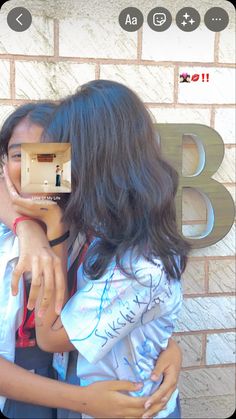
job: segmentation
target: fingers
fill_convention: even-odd
[[[115,381],[110,381],[108,385],[109,390],[120,391],[133,392],[142,390],[143,384],[144,383],[136,383],[126,380],[119,380]]]
[[[39,309],[38,314],[39,317],[43,317],[44,314],[47,310],[51,301],[54,288],[54,273],[53,260],[52,256],[48,255],[47,255],[45,256],[44,256],[42,261],[43,265],[44,283],[42,298],[41,300]]]
[[[13,272],[12,276],[11,287],[12,295],[15,296],[18,294],[18,290],[19,282],[21,277],[25,271],[24,267],[24,263],[22,259],[17,263],[17,264]]]
[[[5,182],[9,193],[12,198],[16,198],[14,197],[18,196],[18,194],[14,186],[9,177],[8,170],[6,165],[4,165],[3,169]]]
[[[133,409],[127,409],[127,412],[125,418],[141,418],[143,414],[144,411],[143,408],[136,409],[132,408]]]
[[[35,307],[37,298],[39,294],[40,288],[42,285],[42,297],[40,303],[38,314],[39,317],[43,317],[44,314],[48,308],[53,297],[53,293],[56,283],[56,291],[55,312],[59,315],[64,302],[65,286],[62,267],[61,264],[60,259],[52,255],[46,254],[40,258],[37,256],[34,257],[32,263],[32,279],[29,297],[27,307],[31,310]]]
[[[56,202],[41,200],[40,199],[34,200],[17,196],[18,197],[11,197],[13,205],[15,211],[23,215],[29,216],[29,217],[38,219],[43,222],[45,222],[46,216],[47,218],[49,213],[50,215],[50,210],[55,207],[59,208]]]
[[[158,404],[152,405],[150,409],[145,411],[145,412],[142,416],[143,419],[155,417],[157,413],[158,413],[162,410],[165,410],[166,408],[166,403],[160,403]]]
[[[162,396],[165,396],[165,393],[169,393],[167,392],[171,391],[173,392],[176,389],[178,381],[178,376],[176,370],[174,366],[170,366],[166,371],[164,375],[164,378],[162,383],[160,386],[158,391],[161,392]]]
[[[41,199],[40,195],[37,199],[35,198],[24,198],[17,194],[13,198],[12,196],[12,200],[14,204],[26,209],[32,210],[33,209],[37,209],[43,210],[41,209],[47,210],[47,208],[49,208],[57,206],[57,203],[55,201],[48,199]]]
[[[66,290],[65,284],[63,270],[61,261],[59,258],[55,258],[54,261],[54,265],[55,285],[55,289],[56,287],[55,294],[55,311],[59,316],[60,314],[63,306],[65,295],[65,288]]]
[[[32,261],[32,278],[30,290],[27,307],[27,308],[32,311],[35,306],[36,302],[39,292],[42,281],[42,277],[40,269],[40,265],[39,258],[35,256]]]
[[[156,381],[158,381],[163,373],[164,370],[166,366],[167,365],[163,366],[159,363],[157,362],[156,366],[155,367],[152,372],[151,376],[151,380]]]
[[[144,412],[145,404],[146,403],[148,398],[146,397],[134,397],[129,395],[125,395],[120,393],[119,396],[120,397],[121,397],[120,401],[120,405],[124,407],[127,407],[135,409],[143,409],[143,413]]]
[[[167,363],[166,354],[168,350],[169,352],[168,348],[166,351],[162,351],[159,357],[153,370],[152,369],[151,380],[156,381],[157,381],[161,378],[165,371],[169,366],[170,362],[169,358]]]
[[[42,205],[49,206],[49,207],[57,205],[57,203],[52,200],[42,199],[39,195],[38,199],[26,198],[21,197],[15,188],[9,176],[7,166],[6,168],[6,164],[3,168],[4,173],[4,177],[7,188],[13,202],[14,203],[20,207],[22,207],[30,210],[35,207],[35,206],[39,208]]]
[[[163,382],[158,389],[158,390],[153,393],[148,399],[146,406],[149,404],[153,406],[155,404],[162,403],[166,404],[177,386],[177,380],[176,375],[173,371],[173,373],[169,373],[164,376],[164,380]]]
[[[20,214],[32,217],[34,214],[32,209],[30,210],[27,208],[26,207],[13,204],[13,206],[16,212]]]
[[[166,350],[161,351],[160,356],[159,356],[155,367],[152,372],[151,378],[153,381],[157,381],[161,376],[163,374],[165,374],[165,371],[170,369],[172,367],[171,366],[175,365],[175,368],[179,368],[179,372],[180,372],[182,357],[182,353],[180,349],[178,344],[176,343],[174,339],[170,338]]]

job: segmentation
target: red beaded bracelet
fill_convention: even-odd
[[[13,224],[13,228],[12,229],[15,235],[16,235],[16,232],[17,224],[22,221],[29,220],[33,220],[33,218],[28,216],[20,216],[22,217],[18,217],[14,220]]]

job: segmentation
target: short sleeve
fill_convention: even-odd
[[[117,269],[111,270],[99,280],[84,281],[84,286],[69,301],[64,308],[61,315],[62,322],[72,343],[81,354],[91,363],[95,363],[104,357],[112,348],[115,344],[129,334],[135,328],[153,320],[173,310],[171,300],[177,298],[173,291],[172,282],[167,279],[164,268],[161,262],[156,265],[146,262],[147,266],[139,267],[136,271],[136,278],[129,278]]]

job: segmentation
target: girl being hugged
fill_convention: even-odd
[[[26,104],[19,107],[7,118],[0,131],[0,163],[6,171],[4,178],[7,184],[0,178],[0,193],[1,199],[0,216],[0,256],[0,408],[6,417],[13,419],[29,418],[52,419],[63,409],[73,410],[73,414],[80,418],[80,411],[99,417],[106,417],[108,403],[116,417],[140,417],[143,413],[146,399],[129,397],[122,392],[127,391],[134,391],[141,386],[125,381],[110,381],[95,383],[85,388],[80,387],[76,376],[74,381],[68,374],[67,381],[74,385],[65,384],[56,380],[57,374],[53,367],[53,354],[42,351],[36,344],[33,311],[41,283],[43,284],[42,309],[46,310],[53,293],[55,312],[59,313],[64,297],[64,280],[67,257],[68,240],[64,240],[61,246],[50,246],[50,241],[63,234],[65,225],[60,223],[62,208],[51,200],[46,200],[45,195],[39,195],[32,200],[33,195],[19,196],[21,189],[21,143],[39,143],[43,131],[48,124],[56,107],[54,103],[47,102],[42,103]],[[86,244],[85,237],[73,238],[73,231],[70,238],[74,256],[70,254],[70,261],[78,255],[76,267],[81,261]],[[30,212],[31,217],[25,213],[23,217],[17,212],[21,207],[22,200]],[[170,350],[169,359],[176,355],[176,350]],[[9,182],[10,196],[5,188]],[[71,269],[68,273],[69,281],[75,279],[70,277]],[[41,223],[34,220],[39,215]],[[165,357],[168,351],[158,359]],[[61,259],[56,254],[59,250]],[[57,219],[56,225],[51,221]],[[168,359],[163,362],[168,363]]]
[[[161,383],[153,382],[150,377],[157,358],[162,350],[166,348],[182,303],[182,296],[180,278],[186,266],[189,245],[177,231],[174,199],[178,183],[178,174],[162,157],[149,113],[139,98],[128,88],[114,81],[97,80],[83,85],[79,91],[62,102],[56,111],[47,135],[53,141],[71,142],[72,148],[72,193],[64,215],[65,222],[72,221],[79,231],[93,238],[84,261],[77,274],[77,292],[66,304],[58,320],[53,308],[48,310],[43,318],[38,313],[36,329],[38,344],[46,351],[78,350],[77,372],[82,387],[100,380],[125,379],[144,383],[138,396],[150,396]],[[179,390],[175,390],[164,409],[154,417],[180,417],[177,407]]]

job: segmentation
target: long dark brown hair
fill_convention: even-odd
[[[150,116],[144,105],[135,93],[124,85],[109,80],[96,80],[83,85],[77,93],[65,99],[59,106],[45,135],[55,141],[70,142],[72,146],[72,192],[65,213],[65,220],[75,225],[79,231],[99,238],[88,251],[84,265],[85,273],[94,279],[101,278],[113,256],[119,268],[127,273],[122,261],[122,257],[128,249],[135,251],[135,255],[141,255],[152,261],[156,257],[160,257],[170,277],[179,277],[186,267],[187,255],[190,247],[177,230],[174,199],[178,184],[178,175],[175,169],[162,157]]]

